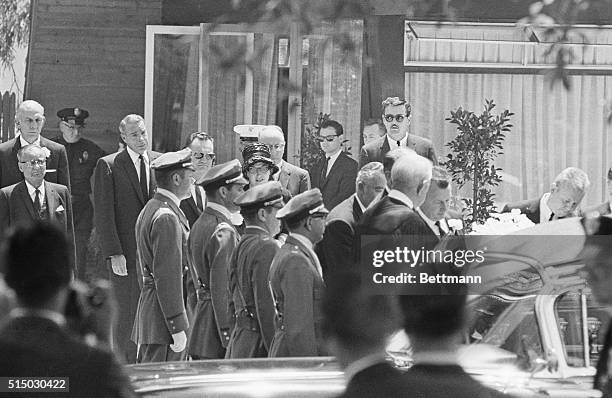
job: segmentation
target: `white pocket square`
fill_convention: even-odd
[[[60,204],[56,209],[55,211],[58,212],[63,212],[65,210],[63,206]]]

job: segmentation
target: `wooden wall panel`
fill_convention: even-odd
[[[129,113],[144,113],[144,102],[146,24],[161,24],[161,0],[33,0],[32,10],[33,20],[26,80],[26,98],[39,101],[45,108],[47,120],[43,135],[50,137],[59,134],[56,112],[61,108],[77,106],[87,109],[90,113],[84,133],[85,137],[93,140],[107,151],[115,150],[118,133],[117,127],[122,117]]]

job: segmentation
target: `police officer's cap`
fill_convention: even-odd
[[[276,181],[270,181],[259,185],[251,187],[237,198],[234,202],[236,205],[240,206],[242,210],[254,210],[265,207],[272,206],[279,208],[283,207],[282,185]]]
[[[84,125],[84,120],[89,116],[89,112],[87,110],[80,108],[76,107],[74,108],[64,108],[57,112],[57,116],[63,121],[67,122],[73,119],[76,125]]]
[[[236,159],[211,167],[205,175],[199,184],[206,189],[214,189],[223,186],[236,183],[237,184],[246,184],[249,182],[243,177],[240,162]]]
[[[322,194],[318,188],[314,188],[297,195],[290,200],[277,214],[277,218],[287,220],[295,220],[302,219],[310,215],[317,214],[326,214],[330,212],[324,207]]]
[[[259,138],[259,134],[262,129],[266,127],[265,125],[237,125],[233,127],[233,131],[239,135],[241,141],[252,142],[257,142]]]
[[[249,144],[243,149],[242,154],[244,162],[243,170],[245,174],[249,167],[253,165],[258,162],[261,162],[267,165],[271,170],[271,174],[275,174],[279,170],[277,165],[271,160],[271,155],[267,145],[260,143],[253,143]]]
[[[164,171],[169,171],[177,169],[183,169],[195,170],[191,162],[191,151],[188,149],[184,149],[176,152],[170,152],[164,153],[152,161],[151,162],[151,167],[153,170]]]

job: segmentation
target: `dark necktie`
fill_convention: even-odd
[[[330,157],[326,157],[321,172],[320,180],[322,184],[326,179],[328,166],[329,164]]]
[[[204,209],[203,205],[202,194],[198,186],[195,186],[195,190],[196,202],[197,207],[202,213]]]
[[[33,206],[34,204],[34,209],[36,213],[36,214],[40,219],[41,213],[41,206],[40,195],[40,191],[39,189],[35,189],[35,196]]]
[[[439,236],[442,237],[446,235],[446,234],[442,228],[441,229],[441,224],[439,220],[435,222],[435,224],[437,227],[439,232]]]
[[[548,221],[552,221],[553,220],[555,215],[553,214],[555,213],[551,213],[550,217]]]
[[[148,191],[147,178],[145,161],[143,155],[139,155],[140,165],[140,185],[143,196],[145,202],[148,201]]]
[[[401,141],[398,140],[396,141],[398,148],[401,147]]]

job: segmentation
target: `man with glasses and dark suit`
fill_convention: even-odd
[[[191,196],[183,200],[180,207],[188,219],[191,228],[204,209],[206,204],[206,198],[204,190],[198,183],[202,180],[207,171],[211,168],[215,160],[214,145],[214,141],[207,133],[201,132],[197,132],[191,134],[188,138],[187,146],[191,151],[191,163],[195,169],[194,178],[196,182],[191,189]]]
[[[321,123],[319,135],[317,138],[320,144],[325,156],[320,162],[315,165],[311,173],[313,186],[321,191],[326,208],[332,209],[350,196],[355,193],[355,181],[358,171],[357,162],[350,157],[342,150],[343,132],[343,128],[341,124],[333,120],[326,120]]]
[[[382,117],[386,130],[387,134],[370,142],[362,147],[360,154],[359,165],[361,167],[370,162],[375,161],[383,163],[385,154],[391,150],[399,148],[408,148],[413,150],[418,154],[432,161],[435,166],[438,162],[432,142],[428,139],[407,133],[411,120],[411,107],[408,102],[397,97],[389,97],[382,102]]]

